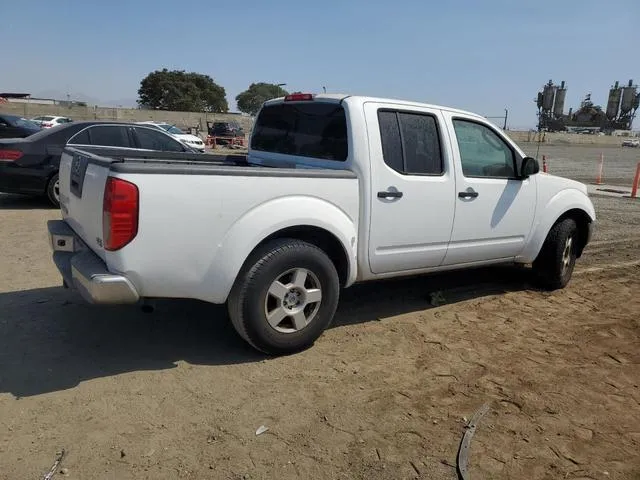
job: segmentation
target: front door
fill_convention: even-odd
[[[441,265],[446,253],[452,227],[455,203],[455,183],[449,144],[443,140],[444,125],[441,111],[437,109],[407,107],[390,104],[366,103],[365,116],[367,125],[371,171],[369,257],[371,271],[376,275],[404,271],[418,270]]]
[[[522,180],[517,175],[520,156],[509,142],[496,129],[482,122],[448,113],[446,117],[452,140],[456,167],[456,196],[455,219],[451,238],[444,265],[454,265],[489,260],[510,259],[521,253],[531,229],[536,205],[536,183],[535,176]]]

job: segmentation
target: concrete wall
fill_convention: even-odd
[[[170,123],[182,128],[199,126],[202,131],[206,131],[206,121],[235,121],[241,124],[247,133],[251,130],[253,123],[253,118],[237,114],[220,114],[192,112],[183,112],[100,107],[88,106],[71,106],[8,102],[0,104],[0,112],[10,114],[18,115],[28,118],[44,115],[66,116],[76,120],[97,120],[136,121],[161,121]]]
[[[508,131],[507,133],[517,144],[536,143],[541,143],[553,145],[587,145],[610,146],[621,146],[623,139],[620,137],[584,134],[560,133],[549,133],[547,132],[539,133],[535,131]]]
[[[236,114],[219,114],[192,112],[183,112],[85,106],[72,106],[9,102],[0,104],[0,112],[23,116],[27,118],[43,115],[50,115],[67,116],[77,120],[91,120],[144,121],[162,121],[174,124],[180,128],[194,127],[198,126],[203,133],[206,133],[206,121],[237,121],[242,125],[246,133],[250,133],[253,123],[253,118]],[[563,133],[540,133],[533,131],[507,131],[508,135],[519,144],[534,143],[539,142],[554,145],[583,145],[620,146],[622,141],[620,137]]]

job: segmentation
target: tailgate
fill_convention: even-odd
[[[110,160],[81,150],[66,147],[61,157],[59,173],[60,189],[60,206],[63,218],[82,239],[100,258],[105,259],[105,252],[103,246],[102,214],[104,189],[109,173]]]

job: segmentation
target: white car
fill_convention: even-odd
[[[144,302],[146,298],[190,298],[228,305],[230,318],[239,335],[258,350],[274,354],[288,353],[309,347],[333,321],[341,289],[359,282],[495,264],[531,264],[541,286],[550,289],[563,288],[570,280],[576,260],[590,240],[596,216],[584,184],[539,172],[538,160],[527,156],[505,133],[481,116],[455,109],[413,102],[342,95],[294,94],[266,102],[255,120],[248,156],[202,155],[202,161],[175,154],[137,159],[135,152],[90,152],[67,146],[60,161],[60,201],[63,220],[50,221],[48,227],[55,262],[65,282],[93,303],[115,304]]]
[[[59,125],[69,123],[74,121],[71,118],[59,116],[39,116],[31,119],[31,121],[41,126],[41,128],[51,128]]]
[[[157,122],[137,122],[140,124],[148,125],[152,125],[163,130],[171,135],[175,138],[191,147],[201,152],[205,152],[205,145],[201,138],[190,134],[186,134],[179,129],[173,125],[167,123]]]
[[[629,147],[636,148],[640,147],[640,140],[627,139],[622,142],[622,146],[625,147]]]

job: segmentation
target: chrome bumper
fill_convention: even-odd
[[[138,302],[140,297],[132,283],[125,276],[109,272],[104,262],[86,246],[65,221],[61,220],[52,220],[47,222],[50,244],[53,251],[53,259],[64,280],[65,285],[77,289],[84,299],[91,303],[100,304],[129,304]]]

